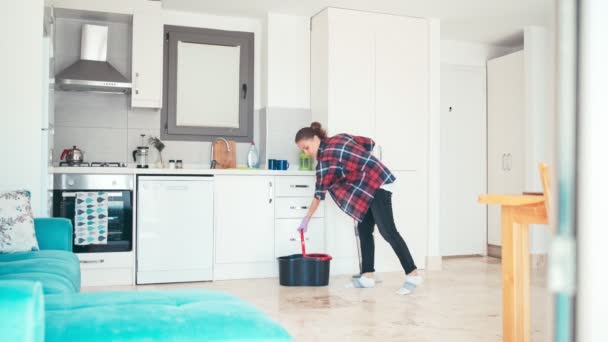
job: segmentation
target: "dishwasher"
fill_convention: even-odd
[[[212,176],[137,176],[137,239],[136,243],[137,259],[137,284],[209,281],[213,279],[213,257],[214,239],[213,197],[214,185]]]

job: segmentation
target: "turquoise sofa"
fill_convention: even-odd
[[[35,220],[35,229],[40,251],[0,254],[0,280],[22,280],[39,281],[42,285],[44,294],[69,293],[80,292],[80,267],[78,258],[72,252],[72,226],[70,220],[57,218],[40,218]]]
[[[214,291],[196,290],[99,292],[79,293],[80,281],[77,258],[71,252],[72,231],[70,221],[57,219],[36,219],[36,231],[41,251],[15,254],[0,254],[0,340],[4,342],[15,341],[23,342],[36,341],[66,342],[87,341],[254,341],[285,342],[293,340],[284,329],[256,308],[231,295]]]

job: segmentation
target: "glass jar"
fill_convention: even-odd
[[[176,168],[176,164],[175,160],[169,160],[168,168],[170,169],[174,169]]]
[[[176,160],[175,163],[175,168],[177,169],[181,169],[183,168],[183,164],[182,160]]]
[[[302,151],[299,155],[299,170],[309,171],[312,170],[312,162],[313,164],[312,158]]]

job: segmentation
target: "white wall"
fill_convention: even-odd
[[[554,87],[551,73],[554,60],[551,53],[549,32],[544,27],[525,27],[524,32],[524,55],[526,107],[525,127],[526,147],[525,163],[526,167],[525,174],[525,187],[531,191],[542,191],[542,186],[537,165],[541,162],[546,162],[553,166],[550,151],[551,146],[550,133],[552,129],[550,115],[550,108],[552,108]],[[534,254],[543,254],[548,252],[550,237],[549,230],[546,225],[541,226],[532,226],[530,230],[530,251]]]
[[[0,74],[2,78],[0,85],[0,146],[3,163],[0,167],[0,190],[25,189],[32,191],[33,198],[32,204],[35,215],[40,215],[40,199],[42,156],[41,140],[42,106],[42,72],[43,0],[29,0],[27,1],[11,1],[4,3],[0,16],[0,31],[4,33],[0,43]]]
[[[466,66],[485,66],[487,60],[505,55],[518,50],[522,50],[522,47],[507,47],[488,45],[463,41],[445,40],[441,40],[441,63],[446,64]]]
[[[267,48],[266,52],[267,82],[267,107],[300,108],[310,108],[310,19],[306,17],[273,13],[268,13],[266,20],[266,42]]]

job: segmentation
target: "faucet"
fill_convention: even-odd
[[[225,144],[227,149],[227,152],[231,152],[230,145],[227,140],[227,139],[221,137],[217,137],[214,141],[211,141],[211,151],[210,160],[211,158],[210,167],[211,169],[215,169],[217,165],[217,161],[214,159],[214,146],[215,142],[222,140]]]

